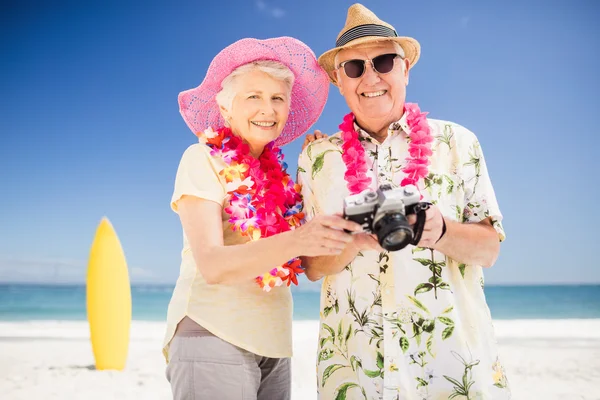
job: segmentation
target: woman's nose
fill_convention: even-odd
[[[274,113],[275,108],[273,103],[269,101],[270,102],[267,102],[262,106],[260,110],[260,114],[266,116],[270,116],[274,114],[275,112]]]

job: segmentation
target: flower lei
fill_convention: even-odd
[[[220,128],[215,132],[210,128],[198,135],[200,141],[211,148],[211,155],[221,157],[227,166],[218,173],[225,179],[227,192],[229,196],[229,206],[224,209],[231,216],[229,220],[233,231],[239,230],[242,235],[255,240],[298,228],[304,221],[300,191],[300,185],[294,183],[286,171],[287,167],[281,149],[272,142],[266,146],[258,160],[249,155],[249,146],[231,132],[230,128]],[[297,275],[303,273],[300,258],[295,258],[282,265],[275,267],[263,275],[255,278],[256,283],[266,292],[286,282],[289,287],[291,283],[298,284]]]
[[[402,170],[406,175],[401,182],[401,186],[412,185],[416,186],[419,180],[425,178],[428,174],[429,156],[432,156],[431,144],[433,140],[426,117],[427,113],[422,113],[416,103],[405,103],[406,121],[410,129],[408,151],[410,156],[406,158],[407,163]],[[354,113],[348,113],[339,126],[341,130],[343,142],[342,147],[343,151],[342,158],[346,166],[345,178],[350,194],[357,194],[368,188],[372,181],[366,174],[368,169],[364,149],[359,140],[359,135],[354,126]]]

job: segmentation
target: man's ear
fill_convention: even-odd
[[[343,90],[340,81],[341,75],[339,72],[339,70],[333,70],[332,73],[336,83],[336,85],[338,88],[341,95],[343,96]]]
[[[404,68],[405,80],[407,86],[409,83],[409,75],[410,75],[409,71],[410,65],[410,61],[406,59],[403,60],[404,64]]]

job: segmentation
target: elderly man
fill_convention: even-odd
[[[416,64],[420,54],[420,44],[412,38],[398,36],[394,28],[360,4],[349,7],[346,23],[337,39],[336,47],[320,56],[319,62],[344,97],[352,113],[341,117],[340,133],[310,142],[299,157],[299,177],[302,182],[307,216],[345,212],[365,225],[366,232],[356,235],[341,255],[304,258],[308,278],[315,281],[324,277],[321,298],[321,320],[317,362],[319,399],[507,399],[511,397],[503,367],[499,360],[490,313],[484,297],[482,267],[491,267],[496,260],[504,233],[500,222],[502,218],[478,140],[472,132],[454,123],[426,118],[416,104],[404,103],[410,68]],[[359,196],[358,201],[344,205],[345,199],[352,195]],[[364,198],[365,190],[377,191],[377,197]]]

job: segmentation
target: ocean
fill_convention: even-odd
[[[484,288],[493,319],[585,319],[600,318],[600,285],[559,285],[537,286],[497,286],[489,285]],[[0,284],[0,321],[55,320],[86,320],[85,298],[86,294],[85,285]],[[134,320],[157,321],[165,320],[168,303],[173,289],[172,285],[132,285],[132,316]],[[303,291],[293,290],[295,320],[310,320],[318,319],[319,311],[319,293],[314,291]]]

